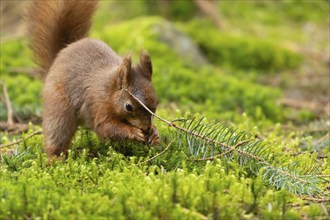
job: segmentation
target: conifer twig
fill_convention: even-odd
[[[227,154],[233,151],[240,146],[252,140],[250,139],[246,139],[248,140],[244,140],[239,142],[234,146],[228,150],[220,154],[214,156],[203,158],[197,158],[191,159],[194,161],[203,161],[216,159],[216,158],[225,156]]]
[[[42,132],[40,128],[39,130],[37,130],[27,136],[27,137],[19,139],[19,140],[6,144],[4,144],[0,145],[0,149],[3,148],[15,145],[23,141],[32,137],[36,135],[38,135],[42,134]]]
[[[217,145],[225,147],[229,149],[228,151],[234,151],[233,147],[226,145],[215,140],[199,134],[190,130],[184,128],[166,120],[160,117],[154,113],[142,102],[139,99],[126,89],[127,92],[139,103],[152,115],[172,127],[185,132],[191,134],[208,142],[211,143],[217,144]],[[293,179],[295,179],[303,183],[308,183],[308,181],[302,179],[295,175],[290,174],[290,173],[280,169],[278,169],[272,165],[263,158],[261,158],[255,155],[245,151],[238,149],[235,150],[242,155],[248,156],[249,157],[268,167],[273,170],[275,170],[280,173]]]
[[[183,132],[186,136],[186,139],[188,146],[194,146],[194,143],[202,143],[198,147],[198,151],[200,146],[203,146],[203,150],[209,143],[213,146],[224,147],[226,151],[214,157],[225,155],[233,151],[237,152],[244,164],[245,157],[250,159],[250,169],[255,173],[264,167],[263,178],[278,189],[283,187],[289,189],[289,191],[300,194],[306,194],[310,195],[322,191],[315,185],[317,176],[309,175],[309,169],[303,173],[294,171],[290,173],[290,166],[282,168],[277,166],[270,162],[271,158],[268,156],[265,157],[259,154],[264,151],[263,148],[258,148],[258,141],[254,142],[250,140],[242,141],[239,142],[241,135],[234,135],[234,131],[228,130],[224,133],[222,132],[228,128],[226,127],[221,128],[219,127],[200,124],[202,119],[194,122],[194,119],[190,120],[183,120],[186,127],[180,126],[166,120],[158,116],[154,113],[136,97],[126,89],[127,92],[152,115],[177,130],[179,134]],[[227,144],[220,140],[219,137],[225,138],[229,133],[229,138],[227,138]],[[214,136],[210,135],[217,129],[222,130]],[[241,149],[237,147],[249,142],[251,143]],[[236,145],[230,146],[229,142],[235,143],[237,139],[239,141]],[[254,161],[257,163],[255,168],[252,168]],[[292,162],[292,169],[297,165]]]

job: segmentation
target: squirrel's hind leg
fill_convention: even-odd
[[[47,99],[44,99],[44,105],[43,120],[42,124],[44,136],[45,148],[49,160],[52,160],[54,158],[60,159],[61,153],[66,154],[68,149],[70,145],[71,140],[77,128],[77,118],[73,109],[70,104],[64,97],[57,93],[52,93],[52,95],[46,95]]]

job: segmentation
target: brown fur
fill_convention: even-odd
[[[152,74],[152,64],[149,54],[144,51],[141,52],[139,64],[132,65],[130,56],[120,57],[109,47],[101,41],[84,37],[89,29],[92,15],[96,7],[96,1],[81,1],[77,0],[65,1],[47,1],[35,0],[29,14],[30,22],[31,47],[38,60],[38,64],[44,69],[45,84],[43,92],[44,107],[43,116],[43,130],[45,137],[45,149],[49,157],[59,156],[62,152],[66,152],[79,123],[83,123],[87,127],[94,130],[101,139],[120,140],[129,139],[147,143],[153,145],[160,142],[157,130],[151,123],[151,115],[124,90],[127,89],[136,96],[154,112],[158,103],[156,94],[151,82]]]

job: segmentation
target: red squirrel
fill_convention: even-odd
[[[132,65],[130,54],[123,57],[118,55],[104,42],[86,37],[91,25],[91,19],[97,7],[97,1],[65,0],[49,1],[35,0],[30,7],[28,15],[28,28],[30,39],[30,47],[40,68],[41,75],[44,81],[42,126],[45,142],[45,150],[49,159],[60,157],[60,153],[66,153],[79,124],[82,124],[96,132],[99,138],[106,140],[120,141],[125,139],[138,141],[151,145],[160,144],[160,138],[156,127],[152,125],[152,115],[127,93],[126,89],[144,103],[151,111],[155,113],[158,103],[157,95],[152,84],[152,63],[149,53],[141,51],[139,63]]]

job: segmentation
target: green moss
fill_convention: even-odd
[[[264,72],[272,72],[281,70],[298,68],[303,60],[302,56],[283,47],[277,42],[252,36],[246,35],[235,35],[216,30],[211,26],[204,22],[197,21],[189,23],[191,25],[186,25],[182,28],[192,37],[205,53],[211,62],[217,65],[226,65],[238,69],[244,69],[245,71],[252,70],[258,70]]]
[[[310,22],[323,23],[325,20],[330,18],[326,16],[329,15],[329,2],[326,0],[322,0],[312,1],[304,0],[288,1],[284,0],[274,1],[261,1],[254,0],[247,2],[243,2],[233,1],[231,2],[227,1],[219,2],[218,7],[219,11],[223,14],[223,16],[229,20],[234,21],[241,24],[244,23],[252,23],[257,20],[259,24],[272,25],[278,25],[288,23],[288,22],[302,24],[300,23]],[[309,10],[312,8],[314,10]],[[239,16],[236,14],[239,13]]]
[[[80,130],[73,141],[74,148],[69,153],[68,160],[48,166],[45,155],[41,151],[42,136],[36,136],[19,145],[18,154],[14,155],[3,155],[0,168],[1,181],[0,186],[0,219],[25,217],[38,218],[108,218],[115,219],[128,218],[139,219],[162,218],[194,218],[198,219],[202,217],[227,219],[246,218],[291,218],[296,219],[302,217],[300,209],[290,208],[290,203],[303,201],[285,191],[275,191],[264,185],[260,176],[255,178],[249,177],[241,166],[233,160],[228,168],[222,159],[198,163],[190,161],[183,152],[184,149],[178,149],[176,144],[172,145],[171,149],[161,156],[144,164],[139,163],[156,154],[152,148],[146,157],[126,157],[114,150],[108,145],[98,141],[93,134],[87,134],[84,130]],[[311,218],[324,215],[319,205],[303,206],[305,215]],[[98,149],[98,155],[93,155],[94,149]],[[161,128],[161,132],[164,136],[166,131]],[[276,134],[273,138],[280,138]],[[83,147],[79,151],[78,146]]]

